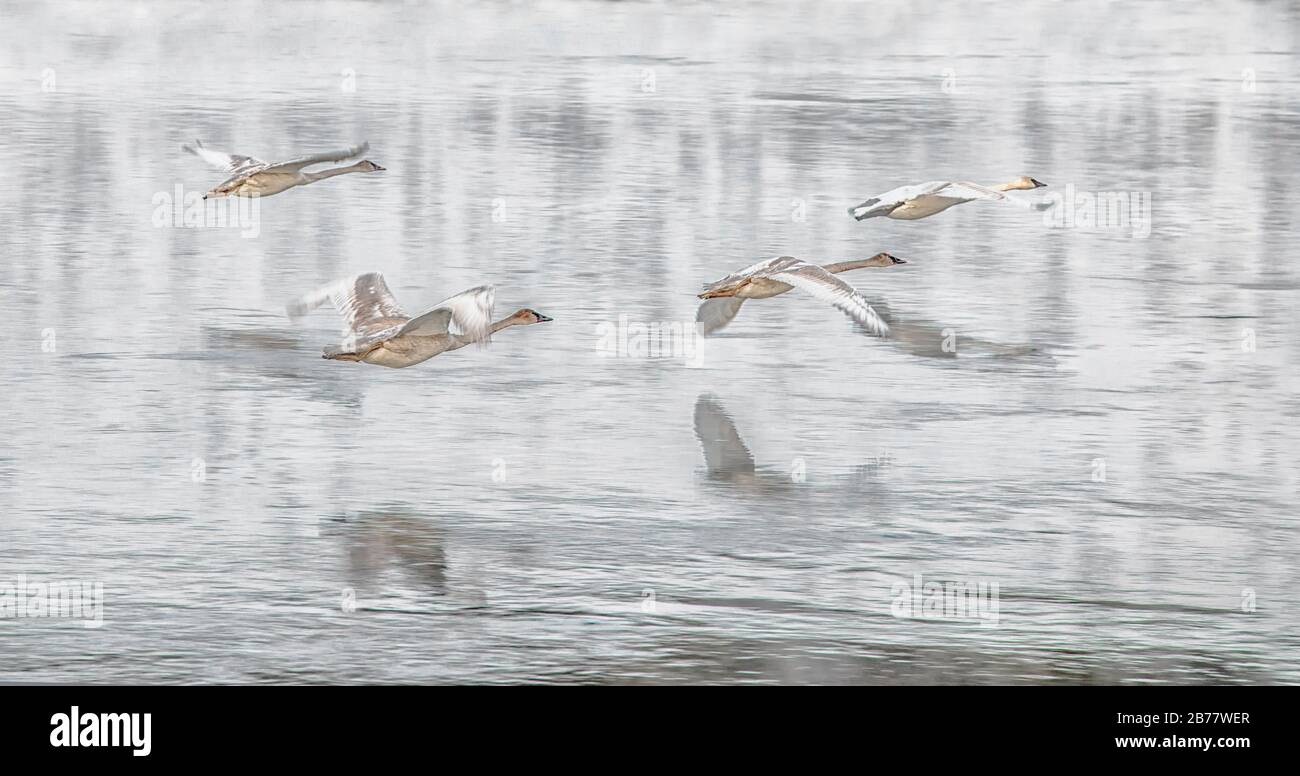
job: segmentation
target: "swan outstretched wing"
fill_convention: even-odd
[[[287,305],[286,312],[292,320],[296,320],[327,301],[331,303],[345,322],[343,333],[346,342],[354,343],[386,338],[397,332],[410,319],[397,302],[387,286],[381,273],[371,272],[344,279],[320,288],[301,297]]]
[[[407,321],[396,333],[426,336],[455,333],[466,337],[472,342],[486,342],[490,339],[494,298],[494,287],[484,285],[462,292],[442,302],[433,308]],[[453,324],[459,331],[451,333]]]
[[[265,166],[267,162],[248,156],[228,153],[205,147],[200,140],[196,139],[193,145],[186,144],[182,145],[182,149],[197,156],[212,167],[233,175],[237,175],[252,169]]]
[[[849,209],[849,214],[859,220],[878,215],[885,215],[909,201],[921,197],[935,194],[952,184],[948,181],[932,181],[908,186],[899,187],[871,198]]]
[[[888,334],[889,326],[871,307],[869,303],[850,285],[817,265],[797,261],[795,264],[763,275],[804,290],[816,297],[831,304],[859,323],[871,334],[881,336]]]
[[[769,276],[773,273],[789,267],[800,265],[805,263],[795,258],[788,256],[779,256],[763,260],[731,274],[717,281],[704,285],[704,292],[725,288],[745,279],[761,276]]]
[[[270,164],[262,171],[279,172],[297,172],[305,167],[320,163],[342,161],[362,155],[369,150],[369,142],[364,142],[359,145],[337,150],[308,155],[287,161]]]
[[[955,182],[949,184],[938,191],[934,193],[938,196],[957,199],[1001,201],[1009,199],[1004,193],[991,188],[970,182]]]
[[[732,297],[719,297],[705,300],[700,305],[697,311],[696,321],[700,326],[702,335],[707,336],[726,327],[734,318],[744,302],[744,298]]]

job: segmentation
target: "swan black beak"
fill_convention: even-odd
[[[534,313],[537,319],[537,323],[548,322],[553,321],[553,318],[547,316],[539,313]]]
[[[1047,187],[1047,184],[1041,182],[1035,179],[1030,178],[1032,184],[1033,183],[1035,188]]]

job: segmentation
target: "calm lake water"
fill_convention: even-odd
[[[102,628],[59,617],[0,617],[0,681],[169,683],[392,682],[1296,683],[1300,678],[1298,227],[1290,202],[1300,161],[1300,13],[1286,3],[1082,3],[1074,5],[870,3],[636,4],[176,3],[0,5],[0,161],[3,165],[0,294],[8,338],[0,379],[0,584],[102,584]],[[399,371],[319,359],[340,325],[328,309],[292,326],[284,303],[333,278],[379,270],[412,311],[479,283],[496,284],[498,314],[532,306],[555,322],[500,333],[493,341]],[[865,337],[842,314],[800,292],[752,303],[694,358],[608,356],[602,334],[617,326],[692,321],[700,285],[773,254],[840,262],[886,250],[909,263],[845,276],[898,322],[892,342]],[[384,173],[347,176],[259,201],[257,233],[159,224],[159,198],[207,190],[224,177],[179,149],[192,139],[274,161],[367,140]],[[1150,206],[1120,224],[1058,223],[1005,204],[971,203],[919,222],[850,219],[845,208],[898,185],[948,178],[994,184],[1025,173],[1088,215],[1088,196],[1120,192]],[[933,583],[973,583],[984,608],[929,617]]]

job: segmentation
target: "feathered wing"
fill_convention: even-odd
[[[292,320],[296,320],[329,300],[344,321],[343,348],[358,347],[375,341],[389,338],[408,322],[409,317],[397,302],[387,286],[381,273],[365,273],[329,284],[305,295],[287,305],[286,312]]]
[[[886,215],[908,201],[920,197],[935,194],[952,184],[948,181],[931,181],[915,185],[899,187],[867,200],[849,209],[848,213],[858,220],[878,216]]]
[[[359,145],[337,150],[308,155],[283,162],[279,162],[268,165],[263,171],[278,172],[297,172],[305,167],[320,163],[342,161],[362,155],[369,150],[369,142],[364,142]]]
[[[1009,199],[1004,193],[994,189],[970,182],[955,182],[949,184],[938,191],[933,193],[939,196],[971,200],[980,200],[1001,201]]]
[[[721,405],[712,395],[699,396],[694,411],[694,430],[703,450],[707,469],[712,474],[752,473],[755,469],[755,462],[752,454],[745,444],[734,424]]]
[[[700,326],[703,335],[707,336],[726,327],[733,320],[745,300],[737,297],[719,297],[704,300],[700,305],[697,311],[696,321]]]
[[[744,279],[756,276],[767,275],[783,268],[804,263],[799,260],[789,256],[780,256],[763,260],[731,274],[717,281],[704,285],[704,291],[708,291],[726,288]]]
[[[228,153],[205,147],[200,140],[195,139],[194,145],[182,144],[182,149],[198,157],[211,166],[228,174],[237,175],[251,169],[266,166],[264,161],[248,156]]]
[[[472,342],[486,343],[490,339],[494,298],[494,287],[485,285],[466,290],[440,303],[433,308],[407,321],[396,333],[426,336],[454,333]],[[454,332],[450,329],[453,325],[459,330]]]
[[[886,336],[890,327],[871,307],[869,303],[852,286],[818,266],[804,262],[797,262],[796,265],[767,274],[767,276],[808,292],[814,296],[833,305],[863,326],[869,333],[879,336]]]

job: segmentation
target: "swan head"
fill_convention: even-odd
[[[519,310],[511,316],[514,325],[527,325],[548,322],[552,321],[553,319],[529,308],[524,308]]]
[[[1022,190],[1030,190],[1047,186],[1047,184],[1041,182],[1029,176],[1020,176],[1010,184],[1009,189]]]
[[[365,172],[372,172],[383,171],[387,169],[369,160],[362,160],[356,165],[359,170]]]
[[[899,258],[885,252],[880,252],[866,261],[865,266],[874,267],[888,267],[907,263],[906,260]]]

